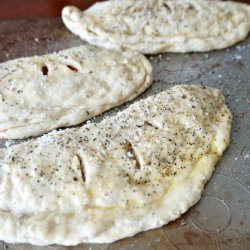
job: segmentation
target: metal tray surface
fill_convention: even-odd
[[[54,246],[41,247],[24,244],[11,245],[0,242],[0,250],[48,250],[52,249],[63,250],[69,249],[74,250],[128,250],[165,249],[172,250],[179,249],[183,250],[196,249],[236,249],[245,250],[250,249],[250,126],[250,36],[245,41],[233,47],[224,50],[202,53],[176,54],[164,54],[159,56],[149,57],[154,67],[154,85],[134,101],[162,91],[174,85],[183,83],[202,84],[221,89],[226,97],[229,106],[234,115],[231,144],[219,163],[211,179],[207,185],[200,202],[180,218],[161,228],[141,233],[133,237],[124,239],[111,244],[84,244],[73,247]],[[59,18],[46,19],[12,20],[0,21],[0,62],[23,56],[39,55],[83,44],[81,40],[67,31]],[[91,120],[100,121],[105,116],[113,115],[129,105],[128,103],[105,113]],[[0,146],[4,147],[21,141],[1,141]]]

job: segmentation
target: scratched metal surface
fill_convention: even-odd
[[[229,49],[209,53],[169,54],[150,58],[154,66],[154,85],[139,98],[157,93],[176,84],[187,83],[201,83],[221,89],[227,99],[228,104],[234,115],[231,145],[218,165],[212,178],[206,187],[201,201],[180,218],[164,227],[139,234],[133,237],[110,244],[101,245],[93,244],[84,244],[74,247],[51,246],[45,247],[40,247],[28,245],[15,245],[0,243],[0,250],[6,249],[11,250],[42,250],[57,249],[86,250],[105,249],[116,250],[121,249],[126,250],[167,249],[171,250],[178,249],[184,250],[193,249],[238,249],[245,250],[250,249],[250,145],[249,138],[250,134],[250,36],[247,40]],[[47,53],[82,44],[82,41],[68,32],[59,19],[32,19],[28,20],[0,21],[0,62],[22,56],[27,56]],[[106,113],[104,115],[112,115],[125,108],[127,104]],[[6,145],[6,141],[1,141],[0,146]],[[96,120],[101,120],[103,116],[99,116]]]

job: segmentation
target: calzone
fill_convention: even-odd
[[[119,105],[134,98],[143,92],[152,82],[152,67],[149,61],[141,54],[129,51],[123,52],[113,52],[90,45],[85,45],[72,48],[48,55],[21,58],[0,64],[0,138],[9,139],[15,139],[36,136],[54,129],[78,124],[115,106]]]
[[[229,144],[232,116],[225,103],[224,97],[219,90],[198,85],[178,85],[170,89],[133,104],[123,111],[98,123],[88,123],[81,127],[52,132],[41,137],[0,151],[0,239],[10,243],[31,243],[37,245],[57,244],[74,245],[84,242],[93,243],[109,243],[125,237],[132,236],[142,231],[160,227],[177,218],[200,199],[205,184],[211,176],[216,164]]]
[[[82,12],[74,6],[68,6],[63,9],[62,15],[62,19],[64,23],[69,30],[89,43],[110,49],[117,50],[130,49],[139,51],[145,54],[156,54],[166,52],[178,52],[207,51],[225,48],[230,46],[242,40],[248,35],[250,28],[250,6],[245,4],[230,1],[188,0],[111,0],[97,3],[88,9]]]

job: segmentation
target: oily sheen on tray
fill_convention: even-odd
[[[152,82],[152,67],[149,61],[142,55],[138,53],[129,51],[123,52],[113,52],[90,45],[83,45],[48,55],[22,58],[0,64],[0,138],[9,139],[16,139],[40,135],[53,129],[75,125],[87,120],[113,107],[133,99],[147,89]]]
[[[90,123],[78,128],[55,131],[36,139],[0,150],[0,239],[10,243],[29,243],[37,245],[59,244],[66,245],[75,245],[83,242],[94,243],[106,243],[134,235],[142,231],[160,227],[177,218],[200,199],[205,184],[211,176],[216,164],[229,144],[232,116],[225,103],[225,99],[219,90],[198,85],[178,85],[170,89],[133,104],[123,111],[98,123]]]
[[[246,4],[238,3],[230,1],[186,0],[111,0],[97,3],[86,10],[82,12],[74,6],[68,6],[63,9],[62,15],[62,19],[67,28],[76,35],[89,43],[113,50],[122,50],[127,48],[141,52],[145,54],[155,54],[167,52],[178,52],[207,51],[229,47],[242,40],[248,35],[250,28],[250,6]]]

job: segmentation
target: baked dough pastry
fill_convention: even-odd
[[[130,49],[139,51],[145,54],[156,54],[166,52],[180,52],[203,51],[226,48],[244,39],[250,31],[250,6],[245,4],[226,1],[189,0],[112,0],[98,3],[83,12],[72,6],[64,7],[62,14],[62,19],[67,28],[72,32],[88,42],[99,46],[114,50]]]
[[[57,53],[41,56],[17,59],[0,64],[0,138],[11,139],[23,138],[31,136],[35,136],[54,129],[78,124],[113,107],[121,104],[134,98],[143,92],[152,82],[152,67],[150,63],[143,55],[131,51],[121,52],[113,52],[90,45],[86,45],[61,51]]]
[[[12,243],[24,242],[39,245],[54,244],[73,245],[84,242],[108,243],[122,238],[131,236],[139,232],[162,226],[183,214],[200,199],[205,184],[211,176],[215,166],[229,143],[232,116],[224,101],[224,97],[219,90],[202,86],[188,85],[178,85],[168,90],[135,103],[124,111],[99,123],[89,123],[79,128],[73,128],[60,131],[54,131],[39,138],[1,150],[0,175],[0,240]]]

